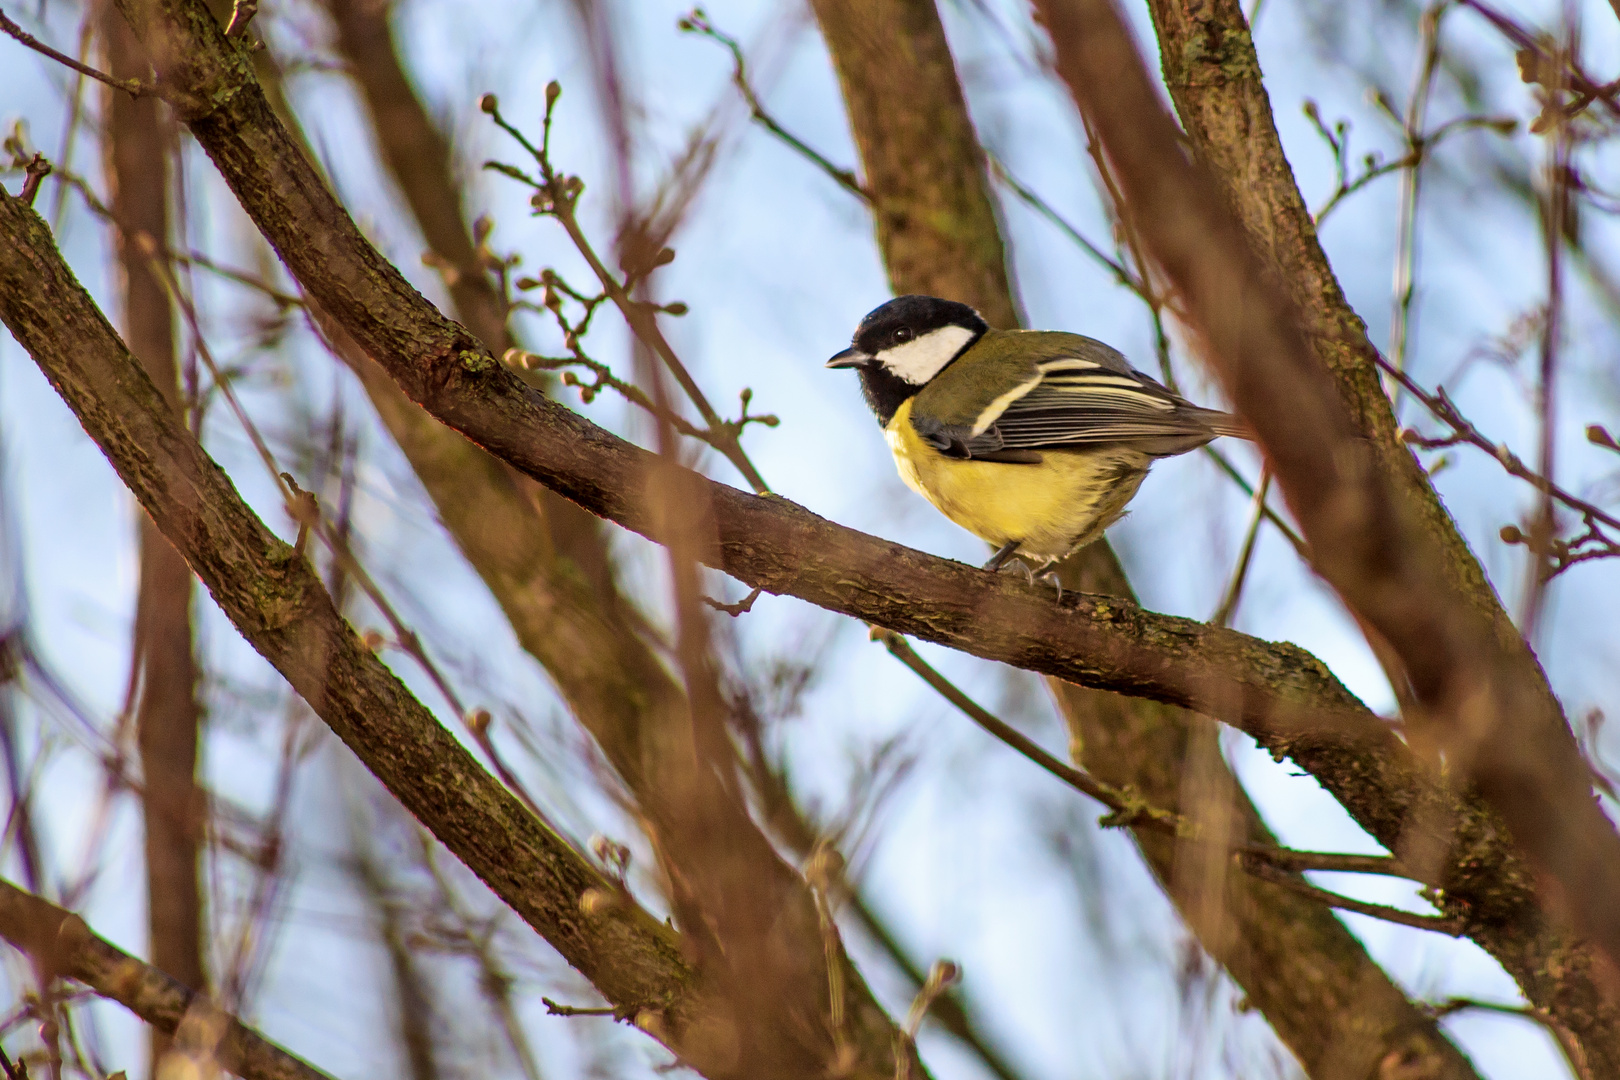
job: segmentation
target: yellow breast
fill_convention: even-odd
[[[884,430],[902,479],[950,519],[996,548],[1018,539],[1020,552],[1040,559],[1056,559],[1097,538],[1107,526],[1120,517],[1139,486],[1149,461],[1144,455],[1109,446],[1071,451],[1045,451],[1039,464],[1014,464],[947,457],[923,441],[910,421],[912,400],[902,404]]]

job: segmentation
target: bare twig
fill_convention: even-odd
[[[763,106],[747,77],[745,57],[741,46],[737,40],[714,27],[700,9],[695,9],[677,21],[679,29],[708,37],[728,49],[733,59],[733,82],[751,111],[752,118],[780,140],[813,164],[851,194],[869,204],[873,199],[852,170],[838,166],[783,127]]]
[[[548,86],[541,144],[537,147],[501,116],[496,98],[490,93],[480,97],[480,108],[527,151],[540,169],[540,178],[531,177],[517,169],[490,161],[485,166],[529,185],[536,191],[530,202],[537,213],[552,216],[560,223],[634,333],[660,360],[698,410],[712,437],[711,444],[736,467],[757,493],[769,492],[769,487],[740,446],[739,435],[749,418],[729,422],[719,416],[657,326],[653,308],[629,295],[639,277],[674,258],[668,247],[656,253],[650,266],[628,268],[627,277],[622,280],[607,269],[581,228],[575,210],[584,183],[577,177],[557,173],[549,157],[549,138],[560,87],[554,82]]]
[[[1260,524],[1264,519],[1266,500],[1271,485],[1271,475],[1269,469],[1263,469],[1259,486],[1253,495],[1251,517],[1237,562],[1222,598],[1210,621],[1216,625],[1225,626],[1230,624],[1241,597],[1251,563]]]
[[[1274,867],[1242,851],[1237,856],[1246,870],[1265,880],[1332,907],[1397,924],[1457,937],[1466,933],[1466,925],[1461,919],[1439,916],[1426,916],[1383,905],[1359,901],[1316,886],[1286,871]]]
[[[715,610],[726,614],[735,618],[750,611],[754,603],[762,593],[762,589],[756,587],[741,601],[733,603],[725,603],[706,596],[701,598],[704,603]]]
[[[82,63],[48,46],[24,30],[0,9],[0,31],[10,36],[23,45],[79,73],[134,96],[154,93],[154,88],[134,79],[117,79]]]
[[[1494,442],[1482,434],[1460,411],[1442,387],[1431,394],[1407,374],[1398,370],[1381,356],[1375,359],[1380,367],[1398,381],[1436,417],[1452,429],[1452,434],[1438,439],[1427,438],[1409,430],[1402,436],[1408,443],[1428,449],[1465,444],[1471,445],[1489,454],[1511,475],[1524,481],[1593,522],[1610,529],[1620,530],[1620,519],[1592,503],[1575,495],[1529,467],[1504,444]]]
[[[26,163],[24,183],[17,197],[27,205],[32,206],[42,182],[52,171],[52,167],[42,154],[37,153]]]

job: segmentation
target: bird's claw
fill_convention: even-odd
[[[1051,584],[1056,591],[1056,601],[1061,602],[1064,592],[1063,586],[1058,573],[1054,570],[1049,570],[1038,577],[1040,581]]]

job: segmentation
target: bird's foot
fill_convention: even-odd
[[[983,565],[982,570],[994,572],[1001,570],[1013,557],[1016,552],[1020,542],[1015,540],[1006,543]]]

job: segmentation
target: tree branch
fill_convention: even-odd
[[[1181,681],[1168,698],[1248,722],[1267,744],[1287,752],[1319,778],[1386,844],[1398,843],[1411,810],[1441,804],[1462,832],[1469,857],[1442,868],[1449,883],[1489,865],[1479,897],[1515,910],[1513,861],[1490,817],[1435,791],[1403,748],[1359,704],[1347,706],[1360,749],[1307,724],[1283,736],[1264,723],[1289,712],[1268,689],[1254,697],[1220,672],[1221,663],[1253,661],[1229,652],[1194,673],[1181,665],[1210,642],[1208,628],[1145,616],[1118,602],[1073,599],[1064,611],[1016,586],[838,529],[779,499],[757,500],[714,484],[707,489],[717,524],[716,544],[702,556],[753,585],[793,594],[897,629],[1044,672],[1144,694],[1167,672]],[[635,498],[647,474],[647,456],[523,388],[458,327],[445,321],[366,243],[274,121],[245,69],[219,44],[217,27],[177,0],[166,6],[127,3],[144,35],[181,34],[185,64],[163,64],[169,94],[248,211],[302,281],[415,398],[448,423],[572,498],[630,527],[653,531]],[[1264,677],[1333,683],[1320,666],[1287,647],[1260,647],[1268,662],[1290,657]],[[1092,664],[1053,654],[1051,642],[1095,629],[1100,615],[1109,628],[1090,640]],[[1140,660],[1141,635],[1116,634],[1141,618],[1152,624],[1160,648],[1146,670],[1121,667],[1121,658]],[[1253,642],[1240,635],[1214,633],[1225,643]],[[1308,713],[1326,714],[1307,691]],[[1494,903],[1479,903],[1474,910],[1496,915]]]
[[[1523,643],[1479,564],[1436,495],[1426,473],[1405,444],[1378,375],[1377,351],[1367,337],[1365,325],[1350,307],[1321,246],[1278,135],[1253,42],[1237,0],[1150,0],[1165,80],[1180,116],[1185,137],[1208,167],[1246,231],[1304,314],[1304,332],[1335,380],[1340,395],[1385,477],[1398,486],[1405,525],[1425,532],[1442,551],[1439,571],[1480,618],[1489,620],[1502,647],[1523,652]],[[1431,805],[1414,813],[1429,820],[1426,840],[1375,833],[1386,846],[1418,855],[1428,878],[1436,861],[1449,861],[1447,896],[1469,903],[1477,919],[1471,935],[1507,968],[1533,1003],[1558,1014],[1608,1072],[1620,1075],[1620,1025],[1591,945],[1573,938],[1566,924],[1548,916],[1516,856],[1487,874],[1477,862],[1480,819],[1452,818],[1457,809]],[[1407,712],[1411,689],[1400,661],[1363,619],[1362,625]],[[1553,746],[1567,740],[1567,732],[1553,730],[1547,737]]]
[[[1278,480],[1309,540],[1317,568],[1398,652],[1430,717],[1426,734],[1451,750],[1452,767],[1476,782],[1576,919],[1614,957],[1620,957],[1620,916],[1606,900],[1620,891],[1620,838],[1592,798],[1585,765],[1533,658],[1497,638],[1495,624],[1439,572],[1441,553],[1435,539],[1405,526],[1392,490],[1354,428],[1333,384],[1300,330],[1297,308],[1275,285],[1238,223],[1201,169],[1187,161],[1174,123],[1164,112],[1119,13],[1108,0],[1042,0],[1039,6],[1057,49],[1058,69],[1099,134],[1119,174],[1127,205],[1152,256],[1183,297],[1185,313],[1244,416],[1254,425]]]
[[[877,235],[895,293],[932,292],[1014,319],[1001,238],[985,167],[934,0],[820,0],[814,5],[837,69],[876,210]],[[1325,908],[1240,874],[1224,872],[1229,864],[1207,845],[1187,849],[1151,822],[1133,828],[1144,859],[1199,940],[1227,970],[1311,1074],[1359,1075],[1391,1055],[1425,1061],[1436,1076],[1473,1077],[1466,1060],[1370,959],[1363,948]],[[1190,748],[1213,739],[1209,722],[1181,710],[1093,691],[1051,678],[1048,683],[1067,721],[1074,764],[1118,789],[1130,788],[1149,806],[1203,811],[1184,802]],[[1217,753],[1198,758],[1199,773],[1237,820],[1216,841],[1276,845]],[[1066,561],[1060,571],[1066,588],[1110,594],[1129,604],[1135,596],[1106,541],[1093,544]],[[1156,298],[1145,288],[1139,293],[1153,314],[1162,350],[1165,342]],[[1208,875],[1186,873],[1189,864],[1208,866]]]
[[[100,995],[121,1004],[157,1030],[171,1036],[187,1017],[214,1011],[207,999],[159,970],[132,957],[94,934],[80,917],[0,879],[0,937],[31,956],[41,968],[82,982]],[[214,1014],[224,1025],[213,1054],[223,1067],[246,1080],[332,1080],[328,1076],[284,1050],[230,1015]]]
[[[686,1046],[689,1025],[716,1014],[715,1003],[681,954],[677,935],[635,906],[586,904],[587,894],[615,895],[614,886],[571,846],[539,824],[407,691],[343,621],[308,563],[266,529],[174,415],[60,259],[43,221],[18,201],[0,193],[0,317],[35,358],[158,526],[187,559],[227,616],[404,805],[605,995],[689,1062],[718,1076],[713,1045]]]

